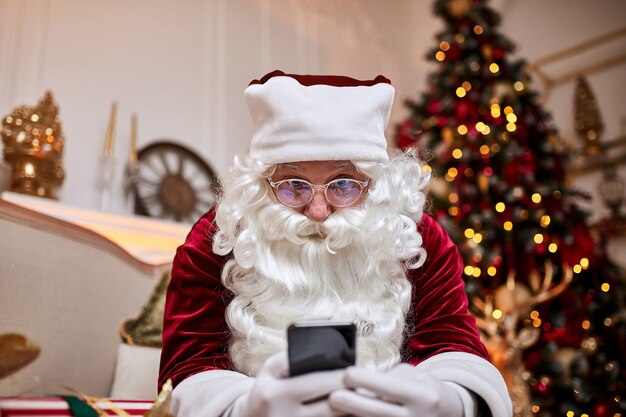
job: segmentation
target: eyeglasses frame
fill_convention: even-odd
[[[325,199],[328,204],[334,207],[341,208],[349,207],[355,204],[356,201],[362,196],[364,191],[369,186],[369,179],[363,181],[352,178],[337,178],[324,184],[314,184],[306,180],[299,178],[289,178],[277,181],[273,181],[269,176],[265,178],[274,191],[274,194],[279,202],[287,207],[296,208],[304,207],[312,201],[315,193],[311,193],[311,197],[307,201],[300,205],[289,205],[281,201],[276,194],[277,187],[283,182],[292,181],[300,181],[309,184],[314,192],[317,189],[323,189],[323,194]],[[342,180],[348,180],[356,182],[361,186],[359,196],[351,204],[343,206],[332,204],[329,200],[326,194],[329,186],[333,183]]]

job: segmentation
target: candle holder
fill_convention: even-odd
[[[100,159],[99,170],[99,187],[101,196],[100,205],[100,209],[103,211],[108,211],[111,206],[111,189],[114,179],[115,159],[110,155],[105,155]]]
[[[136,207],[136,193],[135,189],[139,179],[139,168],[140,162],[136,160],[131,160],[127,162],[125,169],[124,188],[124,193],[126,208],[126,212],[130,214],[135,214],[136,212],[135,205]]]

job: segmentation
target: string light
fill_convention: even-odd
[[[479,278],[482,272],[480,268],[476,267],[474,267],[472,275],[473,276],[477,278]]]
[[[459,210],[458,207],[454,206],[452,206],[448,209],[448,213],[452,216],[454,217],[458,215]]]
[[[480,233],[476,233],[472,238],[473,241],[478,244],[482,241],[482,235]]]
[[[514,132],[516,129],[516,125],[513,123],[507,123],[506,127],[507,131],[512,132]]]
[[[484,135],[488,135],[490,132],[490,127],[487,125],[485,125],[485,126],[481,133]]]
[[[533,193],[531,197],[531,199],[534,203],[539,204],[541,201],[541,195],[538,193]]]
[[[511,231],[513,227],[513,225],[511,221],[506,221],[505,223],[504,221],[503,228],[507,231]]]
[[[474,33],[478,35],[481,35],[483,32],[483,28],[479,25],[475,25],[473,29]]]
[[[543,234],[539,233],[537,233],[536,235],[535,233],[534,239],[533,239],[536,244],[541,244],[543,242],[544,238]]]
[[[583,269],[587,269],[589,266],[589,262],[588,258],[585,258],[585,257],[580,260],[580,264]]]
[[[512,112],[511,112],[506,115],[507,122],[508,120],[511,123],[515,123],[517,120],[517,116]]]
[[[525,87],[523,82],[519,81],[516,81],[513,85],[513,87],[516,91],[520,92],[524,90]]]
[[[443,51],[438,51],[435,55],[435,59],[440,62],[445,60],[446,55],[445,54]]]
[[[573,268],[572,268],[574,273],[578,274],[579,273],[582,271],[582,267],[578,264],[576,266],[575,264]]]
[[[606,293],[609,292],[610,288],[610,284],[606,283],[603,283],[601,286],[601,290]]]
[[[504,212],[506,207],[505,203],[501,202],[497,202],[495,206],[495,210],[500,213]]]
[[[470,82],[466,81],[465,80],[462,84],[462,86],[466,91],[470,91],[472,87]]]
[[[540,220],[540,224],[542,227],[546,227],[550,224],[551,220],[550,216],[548,215],[543,215]]]
[[[494,309],[494,311],[492,313],[493,318],[497,320],[501,318],[503,314],[502,315],[502,311],[498,309]]]
[[[457,130],[460,135],[463,135],[467,134],[468,130],[468,128],[464,125],[462,124],[458,126]]]
[[[479,152],[483,155],[488,155],[490,150],[489,146],[487,145],[482,145],[479,150]],[[483,133],[484,135],[484,130]]]
[[[499,105],[497,104],[492,104],[491,109],[491,113],[492,117],[496,118],[501,116],[501,110]]]
[[[446,176],[451,178],[454,179],[458,174],[458,170],[454,167],[452,167],[448,169]]]
[[[555,243],[550,243],[548,247],[549,252],[554,253],[556,253],[558,249],[558,245]]]
[[[456,148],[452,151],[452,156],[456,159],[461,159],[463,155],[462,149]]]
[[[496,275],[497,271],[497,270],[494,266],[490,266],[487,270],[487,274],[492,277]]]
[[[467,266],[465,266],[464,271],[465,274],[469,276],[472,276],[473,274],[474,267],[469,265]]]
[[[476,130],[480,132],[485,128],[485,124],[482,122],[477,122],[475,126]]]
[[[458,194],[454,193],[451,193],[448,198],[450,202],[450,203],[454,204],[458,202]]]
[[[588,330],[590,327],[590,321],[588,320],[583,320],[582,324],[581,322],[581,326],[584,330]]]
[[[494,63],[491,63],[489,67],[490,73],[491,71],[494,75],[495,74],[499,71],[499,67],[498,64]]]
[[[443,51],[448,51],[450,47],[450,44],[448,42],[444,41],[443,40],[440,44],[440,49]]]
[[[422,165],[422,172],[426,172],[431,173],[432,171],[432,167],[428,165],[424,165],[423,167]]]
[[[464,232],[464,236],[469,239],[470,239],[474,236],[475,232],[472,228],[466,228]]]

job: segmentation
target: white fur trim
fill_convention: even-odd
[[[463,417],[476,417],[478,409],[477,401],[475,394],[459,384],[448,381],[444,381],[441,383],[445,384],[453,389],[458,393],[463,405],[463,410],[464,412]]]
[[[325,160],[354,160],[383,162],[388,160],[385,132],[388,123],[395,90],[389,83],[378,83],[372,86],[344,86],[340,87],[320,84],[305,86],[289,76],[277,76],[269,79],[263,84],[251,84],[244,92],[254,126],[254,132],[251,142],[249,156],[270,165],[285,162]]]
[[[420,364],[416,368],[426,371],[443,381],[453,382],[466,388],[482,398],[489,407],[493,417],[512,417],[512,403],[505,383],[499,371],[488,361],[472,354],[461,352],[446,352],[429,358]]]
[[[178,417],[219,417],[233,404],[236,399],[248,393],[255,380],[241,373],[224,370],[211,370],[192,375],[178,384],[172,393],[172,401],[171,412]]]

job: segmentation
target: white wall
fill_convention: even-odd
[[[0,0],[0,115],[6,115],[18,104],[35,104],[46,89],[52,89],[59,104],[67,144],[64,159],[67,177],[59,196],[64,203],[91,208],[99,208],[98,168],[111,101],[116,100],[119,106],[115,156],[118,162],[112,211],[123,212],[122,169],[127,156],[130,114],[135,111],[139,117],[139,146],[143,146],[160,138],[174,139],[194,149],[222,175],[236,153],[246,151],[250,126],[242,92],[249,81],[279,67],[289,72],[342,73],[361,78],[384,74],[392,79],[398,91],[391,124],[407,115],[401,101],[408,97],[417,98],[424,87],[426,74],[434,67],[423,56],[435,44],[434,36],[444,24],[431,14],[432,2],[424,0],[317,0],[104,0]],[[490,3],[503,13],[502,33],[518,45],[517,55],[531,61],[626,25],[626,2],[618,0],[496,0]],[[621,122],[626,116],[624,85],[626,66],[622,64],[592,75],[588,79],[598,98],[606,127],[605,139],[625,134]],[[554,88],[545,104],[565,140],[573,147],[581,145],[573,130],[573,82]],[[599,52],[549,67],[553,75],[626,51],[624,41]],[[598,174],[575,178],[575,184],[595,193]],[[596,201],[593,205],[595,216],[605,215],[605,209]]]

